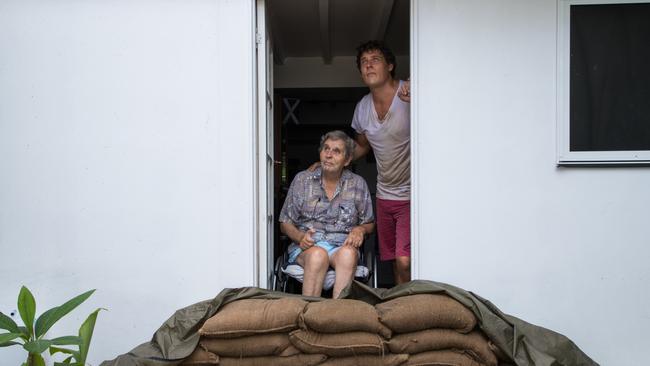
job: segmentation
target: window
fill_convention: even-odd
[[[629,0],[612,1],[559,0],[558,39],[558,164],[650,164],[650,2]]]

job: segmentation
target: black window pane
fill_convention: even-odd
[[[570,59],[570,151],[601,151],[650,150],[650,3],[636,4],[582,5],[571,5]]]

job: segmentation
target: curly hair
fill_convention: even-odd
[[[390,73],[393,78],[395,77],[395,72],[397,65],[395,56],[391,50],[385,45],[383,41],[375,40],[370,40],[359,45],[356,50],[357,50],[356,63],[358,70],[361,70],[361,57],[363,53],[371,51],[379,51],[385,59],[388,64],[392,64],[393,68]]]

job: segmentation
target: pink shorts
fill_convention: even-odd
[[[410,200],[388,200],[376,198],[377,218],[377,229],[379,240],[380,259],[383,261],[393,260],[397,257],[410,257]]]

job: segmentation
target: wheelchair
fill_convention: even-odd
[[[280,240],[283,250],[281,255],[276,258],[271,281],[272,290],[298,294],[301,293],[301,287],[304,274],[304,269],[296,263],[292,264],[288,264],[288,256],[287,249],[291,241],[287,236],[281,236]],[[376,234],[374,233],[367,236],[358,253],[360,253],[354,279],[369,286],[377,287],[376,268],[377,268],[376,247],[377,247]],[[335,277],[335,273],[334,269],[330,267],[326,274],[323,286],[323,293],[327,294],[333,286]]]

